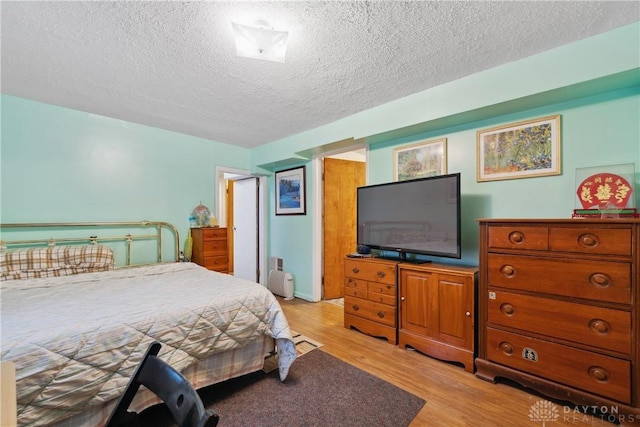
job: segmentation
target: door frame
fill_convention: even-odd
[[[366,182],[369,183],[369,151],[366,143],[358,142],[346,148],[329,151],[312,156],[312,172],[313,180],[312,197],[313,201],[312,240],[313,244],[312,259],[312,275],[313,279],[312,296],[314,302],[321,301],[322,297],[323,258],[323,209],[324,205],[323,182],[323,169],[322,158],[327,157],[334,156],[362,149],[365,149],[365,168]]]
[[[258,202],[258,253],[259,283],[266,287],[268,274],[267,267],[267,250],[266,229],[267,207],[265,194],[267,189],[267,176],[253,174],[246,170],[239,169],[222,166],[216,166],[215,170],[216,192],[217,203],[216,204],[216,216],[220,225],[226,227],[227,223],[227,208],[226,185],[226,180],[236,180],[254,177],[259,179]]]

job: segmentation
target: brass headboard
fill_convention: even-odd
[[[162,236],[163,230],[168,231],[172,237],[174,248],[172,261],[179,261],[179,237],[177,229],[171,223],[155,221],[141,221],[137,222],[101,222],[91,223],[87,222],[51,223],[16,223],[0,224],[0,250],[25,247],[52,246],[63,244],[92,244],[112,242],[124,242],[126,247],[126,266],[131,265],[132,243],[138,241],[144,241],[155,240],[157,249],[157,262],[163,262],[163,255]],[[154,233],[134,234],[126,232],[127,228],[134,230],[153,228]],[[119,231],[127,234],[113,235],[98,235],[98,233],[109,231]],[[31,233],[40,234],[38,238],[27,238]],[[90,232],[78,237],[82,230],[86,231],[90,228]],[[15,235],[16,239],[9,239],[9,234]],[[53,237],[53,234],[59,234],[59,237]],[[48,237],[42,237],[47,233]]]

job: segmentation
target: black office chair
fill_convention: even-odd
[[[158,342],[154,342],[150,346],[129,382],[127,388],[121,397],[106,426],[107,427],[115,427],[134,426],[138,425],[138,414],[134,412],[129,412],[128,409],[141,384],[161,398],[168,408],[174,420],[179,427],[214,427],[218,424],[219,416],[212,410],[205,410],[204,406],[200,397],[188,381],[180,373],[157,357],[161,346]]]

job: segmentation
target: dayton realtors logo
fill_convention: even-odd
[[[559,420],[565,422],[570,422],[575,424],[580,423],[591,425],[596,418],[607,422],[616,423],[638,423],[640,426],[640,416],[632,414],[620,414],[618,406],[563,406],[561,411],[555,404],[545,400],[540,400],[531,406],[528,416],[532,422],[541,423],[542,427],[551,427],[546,423],[553,423]]]

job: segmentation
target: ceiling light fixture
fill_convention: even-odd
[[[236,52],[237,56],[284,63],[285,59],[288,35],[288,31],[280,31],[269,28],[266,22],[262,21],[258,21],[255,26],[244,25],[232,22],[233,31],[236,43]]]

